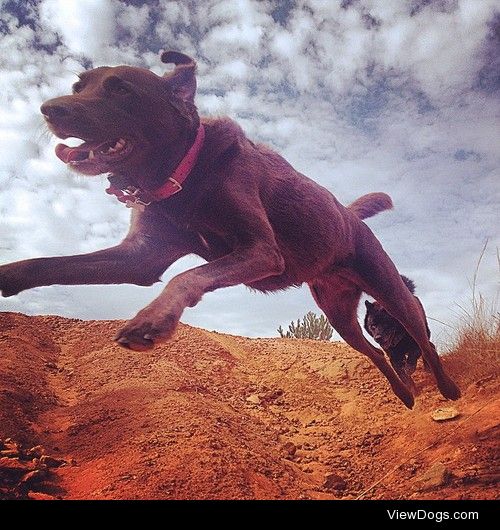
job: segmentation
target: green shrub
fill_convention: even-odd
[[[324,315],[319,316],[310,311],[302,319],[298,319],[296,323],[292,321],[288,327],[288,331],[285,332],[281,326],[277,330],[282,338],[293,338],[306,339],[323,340],[327,341],[330,340],[333,334],[333,329]]]

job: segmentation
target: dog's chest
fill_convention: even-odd
[[[189,200],[180,196],[178,201],[173,201],[168,204],[168,208],[159,208],[158,213],[176,227],[190,239],[197,242],[194,252],[209,261],[226,255],[238,248],[241,237],[238,225],[235,221],[235,217],[222,201],[217,197],[208,197],[206,195],[202,197],[198,196]]]
[[[203,257],[208,260],[213,260],[231,253],[237,247],[236,240],[233,236],[225,234],[219,234],[205,230],[203,231],[196,232],[196,236],[198,239]]]
[[[209,261],[226,255],[232,252],[238,245],[238,239],[235,233],[223,228],[217,223],[210,223],[208,219],[204,219],[201,223],[199,218],[193,218],[189,219],[185,217],[184,219],[176,219],[176,223],[182,232],[189,234],[190,238],[197,241],[197,247],[195,252]]]

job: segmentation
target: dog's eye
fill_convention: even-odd
[[[118,94],[124,95],[129,93],[128,87],[127,89],[125,86],[118,86],[120,87],[116,87],[113,91]]]
[[[119,78],[115,76],[111,76],[106,79],[103,84],[105,89],[108,93],[120,95],[126,95],[131,92],[128,84]]]
[[[75,94],[81,92],[81,91],[83,88],[83,83],[79,82],[77,82],[72,85],[72,92]]]

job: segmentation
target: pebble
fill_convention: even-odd
[[[59,467],[67,463],[66,462],[65,460],[59,459],[46,455],[42,455],[40,459],[40,464],[45,465],[50,468]]]
[[[297,450],[297,449],[296,445],[292,442],[288,441],[290,442],[286,442],[283,446],[283,450],[286,456],[290,457],[294,456]]]
[[[431,413],[431,417],[434,421],[438,422],[447,421],[456,418],[460,416],[460,412],[456,408],[452,407],[442,407],[444,408],[439,408],[435,410]]]
[[[343,478],[336,474],[332,473],[325,476],[325,479],[323,484],[323,488],[329,490],[344,491],[347,487],[347,482]]]
[[[256,394],[251,394],[246,398],[246,402],[259,405],[261,402],[261,401],[260,397]]]
[[[43,493],[30,491],[27,495],[29,499],[34,500],[58,500],[57,498],[51,495]]]
[[[426,491],[431,490],[445,485],[450,482],[451,477],[451,473],[448,468],[446,468],[444,464],[439,462],[429,468],[426,472],[421,475],[416,479],[417,489],[420,491]]]

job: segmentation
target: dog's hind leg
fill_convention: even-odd
[[[366,339],[363,334],[357,318],[357,309],[361,293],[361,289],[349,280],[332,273],[323,275],[315,279],[309,283],[310,290],[318,306],[323,310],[331,324],[345,341],[353,348],[369,357],[372,361],[388,380],[394,392],[408,408],[413,408],[414,401],[412,393],[403,383],[388,363],[383,352],[370,344]]]
[[[452,379],[445,372],[434,345],[429,340],[425,331],[425,317],[418,304],[415,304],[412,298],[400,297],[400,293],[396,292],[382,293],[375,295],[373,291],[368,293],[375,297],[376,295],[378,300],[390,314],[400,322],[419,345],[424,360],[430,368],[436,380],[438,388],[443,396],[449,399],[455,400],[461,397],[459,389]]]
[[[409,364],[408,360],[404,357],[401,359],[396,359],[393,355],[389,355],[390,362],[395,371],[404,384],[410,389],[415,396],[416,392],[416,387],[414,382],[411,376],[415,370],[415,368],[413,365]]]
[[[365,224],[364,226],[363,241],[360,245],[355,260],[351,267],[357,277],[353,281],[357,284],[367,293],[372,296],[395,318],[399,321],[418,345],[424,359],[430,368],[436,380],[438,388],[443,396],[456,401],[461,395],[458,387],[450,377],[445,373],[439,357],[433,344],[429,340],[425,314],[421,305],[404,284],[395,266],[378,241]]]

